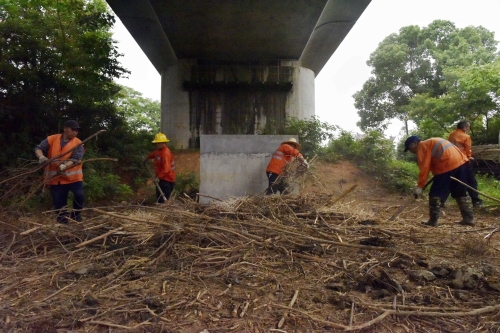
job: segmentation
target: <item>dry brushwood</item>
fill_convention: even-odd
[[[29,199],[42,192],[47,182],[55,178],[59,177],[59,174],[49,179],[45,179],[40,170],[44,168],[48,163],[56,161],[62,156],[67,154],[78,147],[77,146],[66,152],[50,159],[42,165],[35,164],[35,162],[28,162],[18,168],[7,170],[0,175],[3,179],[0,183],[0,199],[4,204],[2,210],[11,210],[23,207]],[[81,164],[100,161],[119,161],[115,158],[96,158],[85,160],[75,164],[68,168],[67,171]],[[84,140],[79,144],[81,145],[105,131],[106,130],[100,130]]]
[[[123,331],[146,332],[167,330],[179,332],[224,331],[238,332],[297,331],[301,332],[326,330],[334,332],[360,330],[404,332],[398,329],[402,323],[416,331],[435,332],[446,331],[471,331],[479,326],[491,331],[500,329],[496,314],[499,310],[493,275],[481,275],[471,268],[461,267],[468,262],[467,257],[457,258],[454,265],[451,258],[460,251],[458,239],[467,235],[438,229],[433,230],[403,222],[396,226],[380,215],[377,227],[359,224],[367,218],[361,209],[339,201],[332,205],[332,194],[301,196],[250,196],[202,206],[191,200],[177,200],[158,207],[131,206],[87,208],[85,223],[51,224],[51,217],[25,217],[8,223],[17,225],[18,231],[4,232],[1,238],[4,244],[0,259],[2,302],[5,306],[0,307],[0,325],[5,332],[40,332],[47,326],[58,331],[93,332]],[[451,274],[432,280],[412,280],[408,276],[425,269],[439,271],[462,270],[461,281],[464,286],[473,281],[475,286],[450,289]],[[450,261],[450,266],[435,268],[428,257],[432,253]],[[391,242],[374,245],[361,245],[376,235],[390,238]],[[487,263],[494,267],[500,263],[498,251],[488,251]],[[496,238],[489,236],[488,247],[497,247]],[[440,325],[424,320],[433,317]],[[479,262],[473,256],[469,262]]]

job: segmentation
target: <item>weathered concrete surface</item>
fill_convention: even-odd
[[[161,82],[162,86],[161,91],[161,131],[166,134],[171,141],[170,146],[181,149],[185,149],[189,148],[189,139],[191,138],[190,127],[189,98],[189,92],[182,90],[182,85],[184,74],[185,61],[176,61],[174,65],[169,66],[161,75]]]
[[[281,143],[292,137],[298,140],[298,136],[282,135],[202,135],[200,139],[200,203],[205,204],[214,201],[213,197],[224,201],[230,197],[239,197],[249,195],[262,195],[267,187],[268,182],[265,171],[273,153]]]
[[[269,120],[278,129],[285,127],[285,119],[292,117],[300,119],[309,119],[315,114],[314,83],[314,72],[309,69],[298,66],[298,62],[290,61],[275,62],[280,66],[228,66],[221,65],[201,66],[191,60],[178,60],[176,64],[168,67],[162,74],[162,114],[161,129],[171,140],[171,146],[180,149],[199,148],[200,135],[211,134],[241,134],[245,135],[261,133]],[[238,72],[228,78],[225,74],[228,67]],[[249,77],[250,70],[259,71],[260,76]],[[200,77],[196,76],[197,72],[205,75]],[[276,75],[279,69],[281,75]]]
[[[294,68],[293,77],[293,89],[287,96],[287,103],[285,111],[287,117],[293,117],[305,120],[309,119],[315,115],[315,76],[313,71],[307,68],[297,66]]]

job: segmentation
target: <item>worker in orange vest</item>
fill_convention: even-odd
[[[81,211],[84,203],[83,174],[81,160],[84,154],[84,148],[77,136],[81,128],[79,124],[76,120],[67,120],[64,125],[62,134],[57,134],[49,136],[37,145],[34,150],[40,165],[46,164],[45,169],[45,183],[50,186],[50,190],[57,215],[56,220],[60,223],[67,224],[69,218],[78,222],[82,221]],[[73,210],[70,214],[66,209],[62,209],[67,205],[69,191],[73,193]],[[64,153],[64,155],[47,163],[49,159],[51,159]]]
[[[467,184],[476,190],[477,190],[478,186],[477,181],[475,177],[472,161],[473,160],[471,146],[471,137],[467,134],[470,130],[470,121],[463,120],[457,123],[457,129],[449,134],[448,140],[457,146],[459,150],[466,155],[469,160],[467,164]],[[483,203],[479,196],[477,192],[468,188],[467,190],[469,195],[472,199],[473,207],[480,207]]]
[[[437,226],[440,212],[440,202],[447,197],[449,193],[457,202],[463,219],[458,224],[467,225],[474,225],[474,217],[471,200],[464,185],[451,179],[451,176],[465,183],[467,175],[467,167],[468,159],[455,145],[447,140],[440,138],[433,138],[423,141],[417,136],[409,136],[405,142],[405,152],[409,151],[414,154],[416,154],[418,166],[420,170],[418,182],[417,186],[414,190],[415,197],[419,197],[422,193],[430,172],[432,172],[434,179],[431,187],[429,191],[429,211],[430,219],[426,222],[422,223],[428,226]]]
[[[146,162],[152,158],[155,166],[155,172],[160,189],[156,188],[157,203],[164,203],[165,199],[169,199],[175,186],[175,181],[176,177],[174,156],[167,146],[168,139],[165,134],[159,133],[155,135],[153,142],[156,145],[156,149],[147,156],[144,160]],[[164,200],[161,190],[165,196]]]
[[[309,167],[307,162],[299,151],[301,145],[297,142],[295,138],[291,138],[286,141],[282,142],[278,148],[273,154],[271,159],[266,169],[266,173],[269,184],[266,193],[268,195],[280,192],[280,194],[288,194],[288,189],[289,185],[284,177],[278,178],[282,173],[285,166],[295,158],[297,158],[305,167]]]

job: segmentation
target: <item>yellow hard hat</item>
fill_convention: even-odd
[[[152,143],[165,143],[171,141],[167,139],[166,135],[162,133],[157,133],[159,134],[156,134]]]

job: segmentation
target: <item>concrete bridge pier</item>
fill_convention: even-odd
[[[300,66],[300,62],[287,60],[275,60],[248,62],[206,62],[198,60],[179,60],[162,71],[162,99],[161,103],[162,113],[161,129],[171,141],[171,146],[179,149],[199,148],[201,135],[211,134],[238,135],[248,135],[259,134],[266,130],[283,128],[286,118],[310,119],[315,114],[314,95],[314,83],[315,75],[312,70]]]

